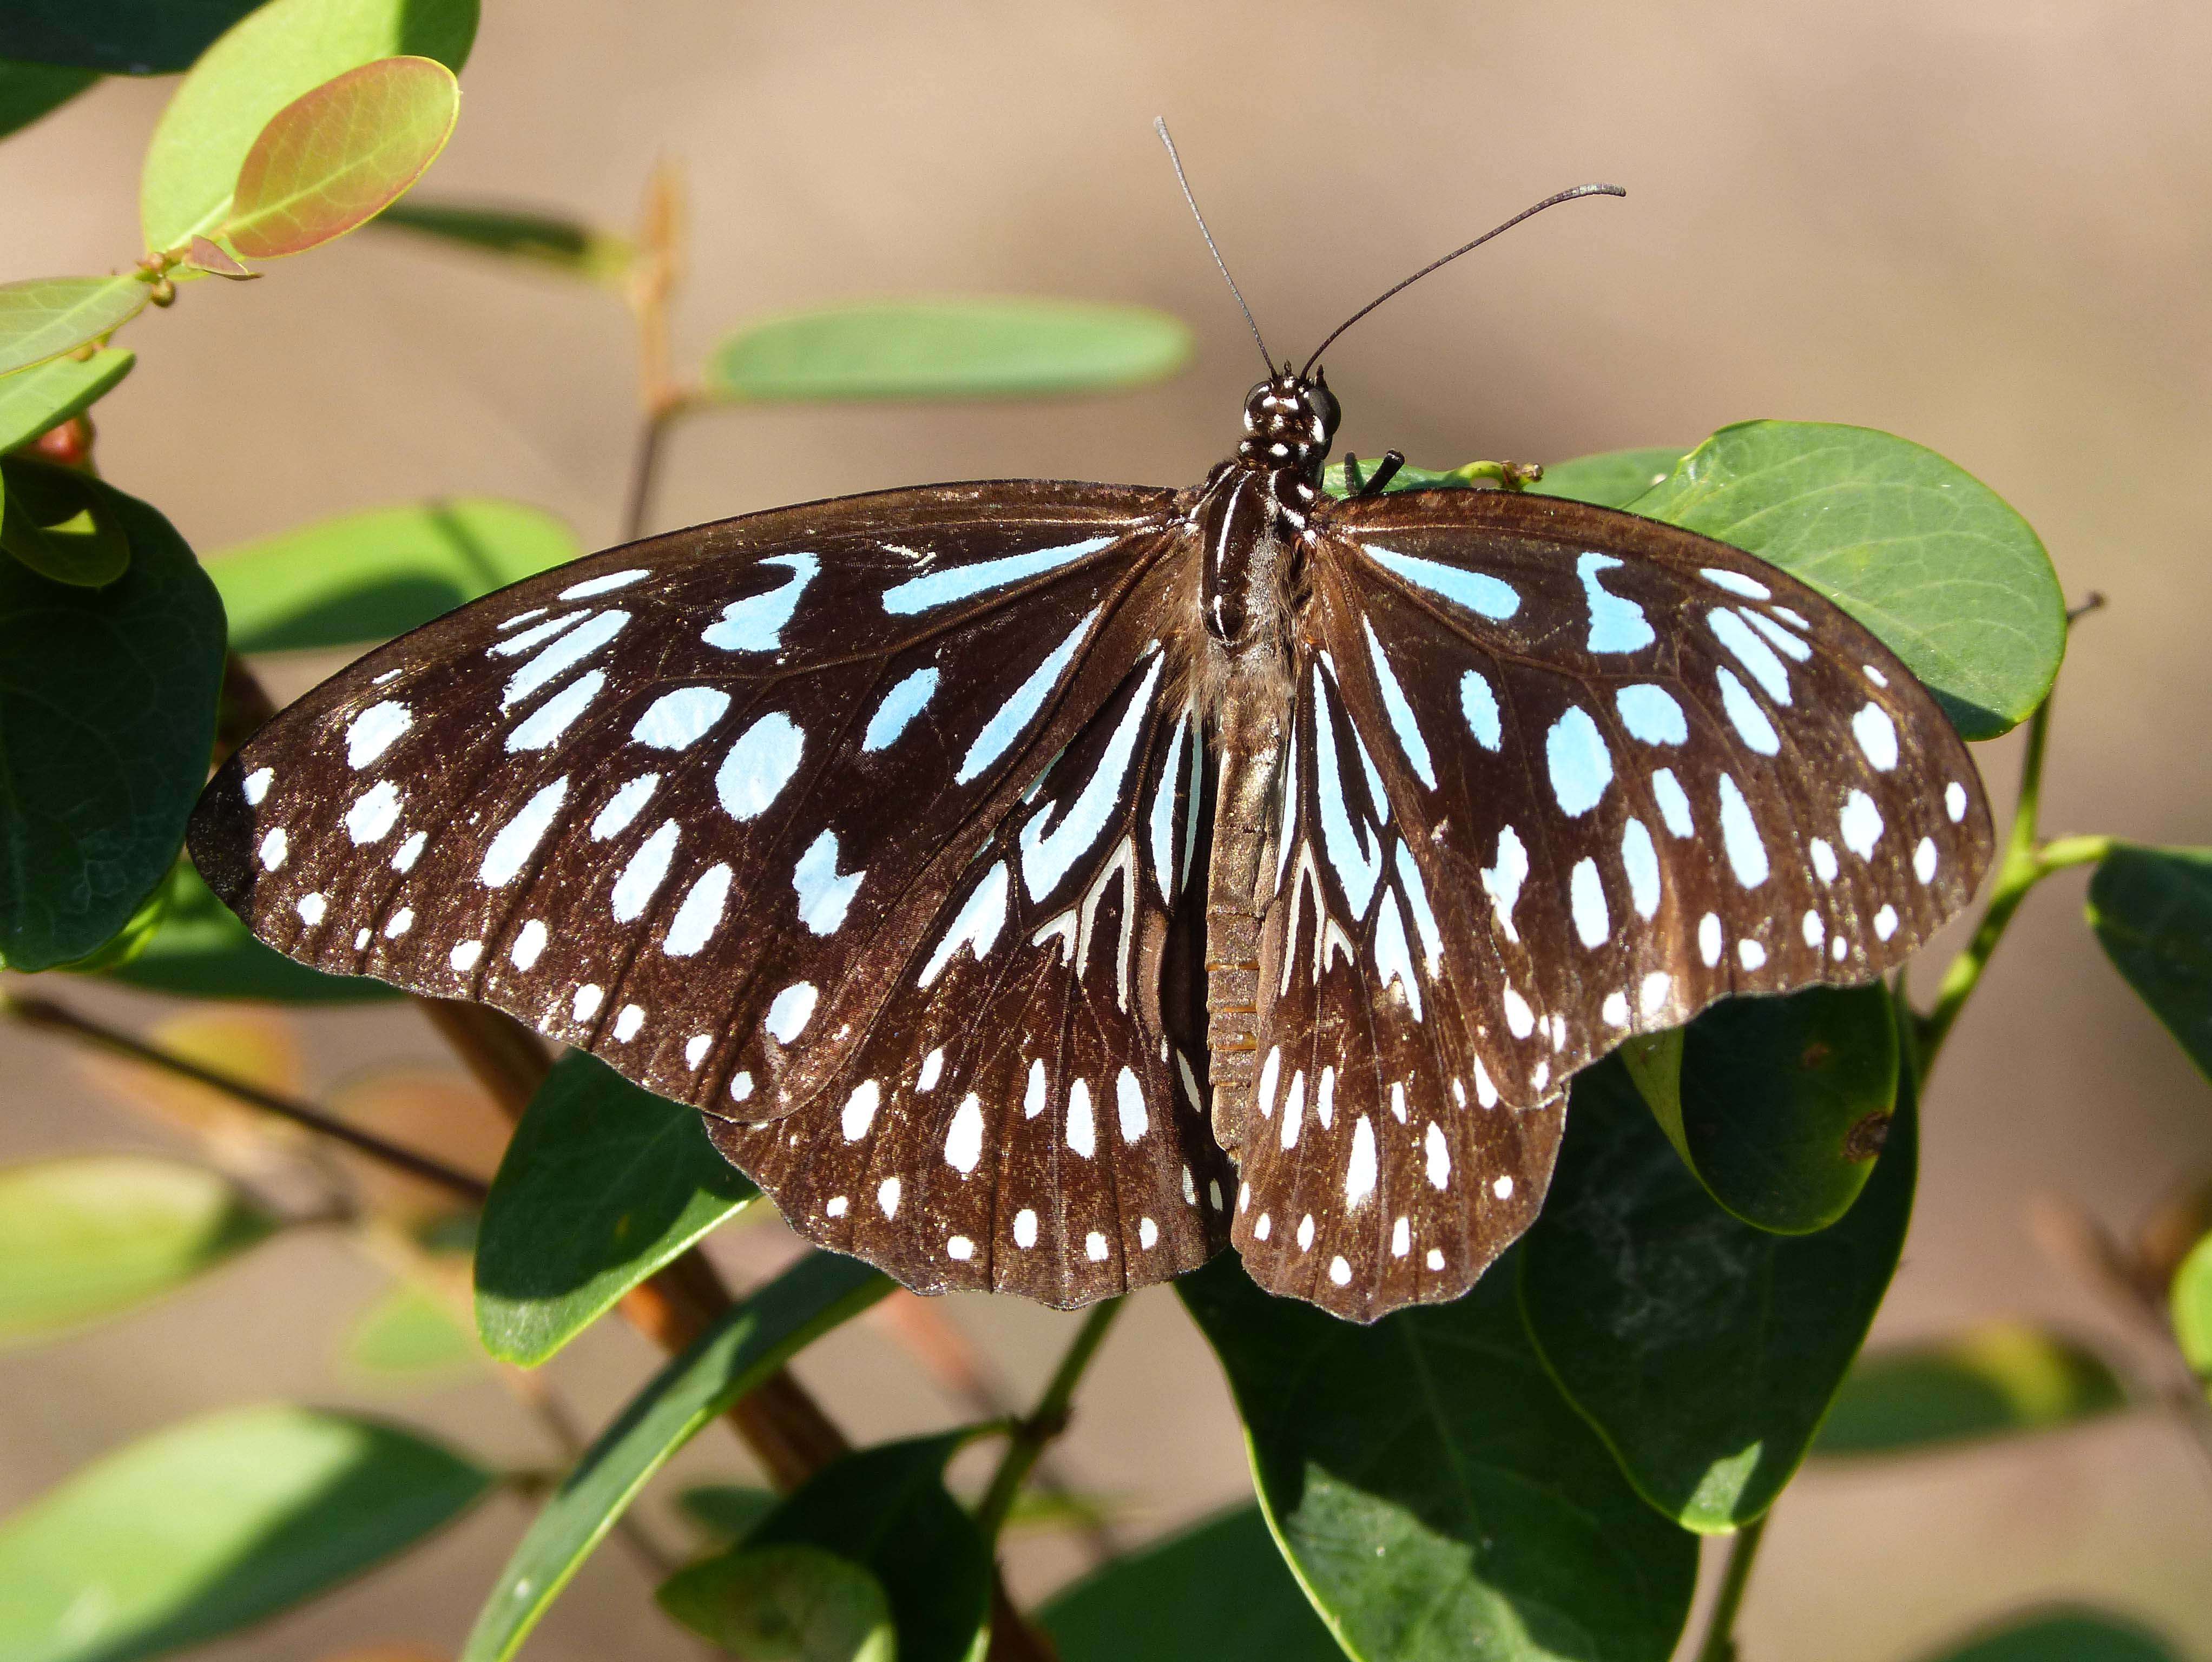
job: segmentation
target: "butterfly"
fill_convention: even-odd
[[[1181,1275],[1232,1243],[1261,1284],[1357,1320],[1459,1295],[1533,1221],[1550,1177],[1572,1075],[1635,1035],[1679,1025],[1719,998],[1868,980],[1898,964],[1969,900],[1991,855],[1990,819],[1972,761],[1931,696],[1870,631],[1791,576],[1725,544],[1628,513],[1504,489],[1323,494],[1321,476],[1340,416],[1316,355],[1252,387],[1236,453],[1192,489],[1012,480],[895,490],[753,513],[616,549],[516,584],[374,651],[284,711],[219,768],[189,830],[198,869],[263,941],[318,968],[496,1007],[704,1114],[713,1140],[811,1241],[868,1259],[917,1291],[994,1289],[1069,1307]]]

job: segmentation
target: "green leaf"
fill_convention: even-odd
[[[104,974],[118,981],[149,991],[190,998],[304,1004],[375,1002],[404,997],[398,988],[364,977],[328,975],[310,968],[264,945],[209,889],[188,862],[179,861],[170,878],[167,907],[149,938],[135,955],[122,963],[100,966]]]
[[[112,390],[131,370],[136,355],[125,349],[101,349],[83,360],[61,358],[0,378],[0,452],[29,443],[50,428],[80,414]]]
[[[31,124],[90,87],[100,77],[94,71],[40,62],[8,61],[0,54],[0,136],[9,135]],[[0,14],[0,43],[6,42],[10,21]]]
[[[1474,472],[1485,465],[1480,463],[1469,464],[1455,470],[1434,470],[1406,462],[1384,483],[1382,494],[1392,494],[1415,489],[1478,488],[1478,478],[1486,480],[1490,475]],[[1342,499],[1365,487],[1382,458],[1361,458],[1355,472],[1350,461],[1331,464],[1324,468],[1322,488],[1326,494]]]
[[[1664,482],[1626,505],[1629,511],[1713,537],[1770,561],[1818,590],[1878,635],[1933,692],[1966,738],[1995,737],[2026,718],[2048,693],[2065,647],[2064,604],[2055,572],[2036,534],[2002,499],[1948,459],[1909,441],[1871,429],[1831,424],[1753,422],[1723,428],[1696,448]]]
[[[1260,1290],[1231,1254],[1178,1281],[1177,1290],[1222,1361],[1246,1429],[1259,1498],[1294,1573],[1344,1648],[1360,1662],[1444,1662],[1474,1655],[1509,1662],[1665,1662],[1686,1620],[1696,1574],[1696,1540],[1646,1507],[1546,1373],[1518,1315],[1510,1253],[1456,1303],[1401,1310],[1365,1328]]]
[[[325,1592],[428,1536],[468,1510],[493,1484],[490,1475],[448,1449],[406,1431],[363,1418],[284,1405],[233,1410],[185,1422],[106,1457],[0,1526],[0,1652],[15,1662],[127,1662],[203,1644]]]
[[[434,1385],[474,1372],[486,1360],[479,1344],[443,1301],[423,1287],[403,1282],[376,1300],[353,1321],[342,1340],[341,1356],[347,1368],[376,1384]]]
[[[394,204],[374,221],[380,227],[407,230],[515,259],[546,265],[571,276],[609,286],[619,286],[635,262],[635,246],[628,238],[558,215],[481,204],[410,200]]]
[[[835,306],[764,320],[743,327],[717,346],[706,369],[708,390],[724,397],[752,402],[1035,397],[1126,388],[1159,379],[1182,368],[1191,351],[1189,333],[1178,320],[1149,308],[1022,297],[963,300],[923,299]]]
[[[1796,1471],[1871,1321],[1894,1271],[1910,1219],[1917,1162],[1916,1122],[1910,1102],[1901,1104],[1873,1180],[1846,1220],[1815,1234],[1780,1237],[1739,1221],[1717,1207],[1669,1147],[1620,1068],[1608,1061],[1577,1077],[1565,1139],[1546,1206],[1523,1246],[1520,1294],[1529,1331],[1556,1380],[1609,1445],[1631,1483],[1660,1511],[1701,1533],[1732,1530],[1761,1515]]]
[[[101,338],[137,314],[150,300],[152,288],[135,276],[40,278],[0,284],[0,375],[9,374],[70,352]]]
[[[0,459],[0,481],[4,481],[4,511],[0,511],[0,549],[34,573],[54,582],[90,589],[104,588],[119,579],[129,567],[131,550],[127,533],[108,507],[108,494],[89,474],[19,456]]]
[[[1801,1234],[1826,1228],[1847,1213],[1869,1179],[1889,1126],[1899,1078],[1899,1056],[1889,993],[1881,984],[1846,989],[1813,987],[1788,996],[1732,998],[1708,1009],[1684,1028],[1631,1042],[1622,1052],[1629,1073],[1680,1156],[1722,1206],[1746,1222],[1778,1233]]]
[[[2177,1270],[2170,1291],[2170,1310],[2178,1344],[2189,1365],[2212,1392],[2212,1234],[2199,1240]]]
[[[2100,859],[2088,889],[2087,919],[2115,967],[2208,1078],[2212,1078],[2212,848],[2159,848],[2121,842]]]
[[[247,258],[295,254],[334,240],[368,221],[404,194],[441,154],[459,119],[459,81],[444,64],[422,57],[392,57],[362,64],[311,89],[280,110],[258,135],[241,166],[224,232],[233,250]]]
[[[813,1253],[730,1311],[693,1345],[663,1368],[593,1444],[547,1502],[509,1560],[468,1638],[460,1662],[501,1662],[517,1650],[532,1628],[656,1471],[696,1432],[817,1337],[865,1309],[893,1289],[889,1278],[854,1259]]]
[[[224,628],[220,602],[187,546],[155,510],[94,480],[86,482],[102,513],[121,527],[132,549],[130,570],[118,580],[98,591],[53,584],[10,560],[0,560],[0,958],[14,969],[37,970],[83,957],[124,928],[155,885],[167,877],[208,767],[224,662]]]
[[[186,69],[223,31],[259,3],[258,0],[12,0],[0,14],[0,55],[114,74],[141,76],[173,73]]]
[[[153,251],[181,250],[193,234],[212,235],[230,215],[233,191],[248,154],[270,120],[300,96],[346,72],[379,59],[407,56],[430,58],[458,73],[465,62],[477,25],[477,0],[269,0],[208,48],[183,81],[156,126],[142,173],[140,206],[145,245]]]
[[[963,1662],[988,1623],[992,1555],[975,1522],[943,1485],[945,1464],[975,1435],[966,1429],[864,1448],[825,1467],[762,1520],[734,1550],[695,1565],[663,1586],[661,1604],[696,1630],[716,1638],[715,1629],[693,1618],[718,1612],[743,1614],[736,1597],[749,1575],[745,1562],[763,1550],[801,1546],[818,1550],[868,1570],[885,1594],[896,1629],[899,1662]]]
[[[677,1496],[677,1507],[709,1539],[724,1547],[743,1539],[781,1501],[781,1497],[770,1489],[732,1485],[702,1485],[685,1489]]]
[[[1547,465],[1543,478],[1526,488],[1530,494],[1573,499],[1602,506],[1622,507],[1663,482],[1681,462],[1684,452],[1676,446],[1627,449],[1589,455]]]
[[[1820,1433],[1816,1453],[1824,1457],[1887,1454],[1939,1449],[2001,1436],[2058,1428],[2123,1410],[2129,1404],[2125,1387],[2107,1363],[2093,1350],[2041,1327],[2010,1321],[1986,1324],[1948,1339],[1899,1346],[1866,1355],[1852,1368]]]
[[[400,634],[481,596],[575,557],[581,549],[564,522],[541,510],[494,498],[461,498],[366,512],[298,528],[213,557],[207,567],[229,613],[233,649],[246,652],[351,646]]]
[[[2064,1607],[2006,1619],[1969,1640],[1927,1654],[1923,1662],[2185,1662],[2181,1653],[2157,1635],[2123,1617],[2093,1610]]]
[[[900,1654],[889,1602],[880,1582],[866,1568],[828,1551],[807,1545],[785,1545],[728,1554],[683,1570],[658,1588],[656,1598],[669,1616],[722,1649],[751,1662],[892,1662]]]
[[[276,1229],[276,1222],[218,1174],[185,1163],[139,1155],[68,1156],[0,1170],[0,1347],[17,1344],[129,1310],[180,1286],[255,1245]]]
[[[1340,1662],[1344,1653],[1286,1567],[1258,1507],[1246,1505],[1108,1563],[1054,1596],[1037,1613],[1064,1662],[1121,1662],[1137,1657],[1147,1662]]]
[[[476,1260],[476,1305],[479,1334],[493,1356],[526,1367],[544,1362],[628,1292],[758,1197],[757,1188],[714,1149],[696,1110],[664,1099],[631,1083],[586,1053],[573,1052],[558,1063],[532,1100],[508,1145],[483,1210]]]

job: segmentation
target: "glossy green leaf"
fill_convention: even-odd
[[[1972,1637],[1927,1653],[1922,1662],[2184,1662],[2183,1653],[2154,1633],[2124,1617],[2088,1609],[2061,1608],[2009,1617]]]
[[[2212,1234],[2198,1240],[2177,1271],[2170,1290],[2170,1308],[2177,1341],[2189,1365],[2212,1391]]]
[[[2097,937],[2118,970],[2208,1078],[2212,1078],[2212,848],[2163,848],[2123,843],[2115,845],[2098,864],[2088,889],[2087,914]]]
[[[389,1385],[436,1384],[471,1374],[486,1360],[477,1341],[444,1301],[425,1288],[404,1282],[388,1290],[358,1315],[343,1337],[340,1356],[348,1368],[373,1383]]]
[[[695,1344],[664,1367],[592,1445],[545,1504],[501,1573],[468,1639],[460,1662],[497,1662],[514,1653],[541,1616],[656,1471],[696,1432],[817,1337],[866,1308],[892,1289],[888,1277],[854,1259],[813,1253],[734,1307]]]
[[[282,1405],[233,1410],[185,1422],[103,1458],[0,1526],[0,1653],[13,1662],[125,1662],[202,1645],[325,1592],[432,1534],[470,1508],[492,1485],[491,1475],[445,1447],[398,1428],[355,1416]]]
[[[1825,1228],[1846,1214],[1868,1180],[1888,1128],[1899,1078],[1899,1056],[1889,995],[1881,985],[1844,989],[1814,987],[1788,996],[1735,998],[1710,1007],[1687,1026],[1628,1044],[1622,1052],[1631,1077],[1680,1156],[1724,1209],[1763,1229],[1795,1234]]]
[[[126,926],[146,896],[168,876],[209,764],[225,655],[222,604],[189,549],[155,510],[97,482],[88,482],[102,513],[121,527],[132,549],[129,572],[106,588],[87,589],[50,582],[11,560],[0,560],[0,956],[11,968],[40,969],[84,957]]]
[[[627,276],[635,259],[635,246],[628,238],[559,215],[480,204],[410,200],[393,205],[374,221],[380,227],[403,229],[488,252],[546,266],[595,282],[616,286]]]
[[[945,1465],[974,1435],[963,1430],[872,1447],[844,1457],[820,1471],[756,1526],[736,1549],[690,1568],[660,1589],[662,1606],[699,1632],[717,1637],[716,1626],[695,1617],[744,1616],[739,1597],[754,1574],[748,1563],[765,1550],[802,1546],[824,1551],[868,1571],[886,1596],[896,1627],[899,1662],[963,1662],[988,1623],[992,1556],[973,1519],[944,1487]]]
[[[1257,1289],[1230,1253],[1176,1283],[1178,1291],[1222,1361],[1246,1429],[1260,1501],[1292,1569],[1344,1648],[1359,1662],[1455,1662],[1471,1654],[1510,1662],[1665,1662],[1686,1617],[1696,1574],[1696,1540],[1644,1505],[1545,1371],[1519,1317],[1510,1253],[1456,1303],[1402,1310],[1364,1328]]]
[[[2065,648],[2064,604],[2055,572],[2033,529],[1995,493],[1937,453],[1875,429],[1829,424],[1755,422],[1724,428],[1695,448],[1664,482],[1626,505],[1629,510],[1715,537],[1769,561],[1818,590],[1880,637],[1933,692],[1965,737],[1995,737],[2026,718],[2047,694]]]
[[[114,980],[142,989],[189,998],[309,1004],[377,1002],[404,997],[398,988],[365,977],[328,975],[310,968],[259,943],[206,886],[188,863],[180,861],[171,876],[166,907],[144,945],[125,962],[97,967]]]
[[[1816,1452],[1823,1457],[1886,1454],[1923,1451],[2069,1425],[2122,1410],[2129,1404],[2126,1388],[2106,1362],[2087,1346],[2043,1328],[2016,1322],[1996,1322],[1944,1339],[1898,1346],[1867,1354],[1853,1367],[1820,1433]]]
[[[253,1246],[274,1230],[276,1222],[216,1172],[181,1162],[139,1156],[76,1156],[0,1169],[0,1347],[20,1344],[131,1309],[185,1283]]]
[[[0,376],[12,373],[94,343],[137,315],[150,301],[151,288],[134,276],[40,278],[0,284]]]
[[[0,55],[112,74],[143,76],[173,73],[186,69],[225,30],[258,3],[260,0],[10,0],[0,12]]]
[[[224,234],[235,253],[248,258],[292,255],[332,240],[372,219],[410,189],[441,153],[459,120],[460,88],[453,70],[427,57],[392,57],[362,64],[311,89],[280,110],[262,130],[241,164]]]
[[[1873,1180],[1845,1220],[1817,1234],[1781,1237],[1741,1222],[1716,1205],[1676,1156],[1619,1065],[1609,1061],[1576,1077],[1565,1140],[1545,1208],[1522,1248],[1521,1295],[1528,1329],[1554,1378],[1611,1448],[1631,1482],[1657,1509],[1700,1533],[1733,1530],[1762,1514],[1796,1471],[1872,1319],[1895,1269],[1911,1216],[1917,1152],[1913,1110],[1901,1103]]]
[[[1020,297],[964,300],[926,299],[842,305],[756,322],[727,337],[714,352],[707,370],[708,390],[723,397],[754,402],[1032,397],[1112,390],[1156,381],[1182,368],[1191,351],[1189,333],[1178,320],[1149,308]]]
[[[669,1616],[722,1649],[750,1662],[892,1662],[900,1653],[889,1601],[879,1580],[864,1567],[820,1548],[794,1544],[726,1554],[686,1568],[659,1586],[656,1599]]]
[[[461,498],[366,512],[310,525],[214,556],[207,565],[228,613],[234,650],[254,652],[349,646],[391,638],[511,583],[575,557],[582,550],[565,523],[544,511],[495,498]]]
[[[1609,507],[1622,507],[1663,482],[1681,462],[1684,452],[1676,446],[1634,448],[1597,453],[1546,465],[1544,478],[1527,487],[1530,494],[1567,498]]]
[[[11,61],[0,55],[0,138],[28,126],[90,87],[100,78],[96,72],[40,62]],[[0,40],[5,39],[6,23],[0,21]]]
[[[132,368],[136,355],[125,349],[101,349],[82,360],[63,357],[0,378],[0,452],[31,442],[49,428],[81,413],[114,388]]]
[[[50,581],[88,589],[104,588],[118,580],[129,567],[131,550],[127,531],[109,506],[111,494],[89,474],[19,456],[0,458],[0,494],[4,494],[4,508],[0,508],[0,550]]]
[[[230,215],[233,191],[249,152],[268,123],[296,99],[338,76],[378,59],[413,55],[433,59],[458,73],[477,31],[478,0],[269,0],[216,41],[185,76],[155,128],[142,173],[140,205],[143,237],[149,250],[182,250],[192,234],[213,235]]]
[[[1115,1560],[1054,1595],[1037,1613],[1064,1662],[1340,1662],[1344,1653],[1286,1567],[1258,1507],[1243,1506]]]
[[[684,1490],[677,1498],[678,1508],[710,1540],[725,1548],[744,1538],[781,1500],[773,1490],[750,1487],[718,1484],[696,1486]]]
[[[573,1052],[558,1063],[532,1100],[507,1147],[483,1212],[476,1262],[476,1306],[479,1333],[492,1355],[526,1367],[542,1363],[638,1284],[758,1197],[757,1188],[713,1148],[696,1110],[649,1094],[585,1052]]]

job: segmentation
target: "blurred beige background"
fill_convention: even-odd
[[[1384,284],[1543,193],[1589,178],[1620,180],[1632,196],[1552,214],[1392,304],[1332,355],[1350,448],[1441,464],[1694,440],[1727,421],[1777,416],[1871,423],[1939,448],[2006,494],[2046,537],[2070,597],[2101,589],[2112,604],[2078,633],[2051,758],[2047,825],[2164,841],[2212,841],[2204,470],[2212,231],[2212,12],[2179,1],[1869,0],[1845,7],[1717,3],[1060,5],[488,0],[459,136],[423,195],[544,204],[625,224],[656,156],[682,163],[692,193],[693,248],[678,340],[686,363],[746,313],[887,291],[1032,291],[1150,302],[1188,318],[1201,343],[1190,374],[1133,397],[1037,407],[714,414],[677,435],[656,522],[663,527],[812,496],[939,478],[1033,475],[1187,482],[1228,450],[1252,354],[1149,130],[1169,116],[1224,249],[1279,351],[1302,347]],[[612,302],[555,280],[371,232],[238,288],[205,282],[127,332],[141,366],[100,414],[104,469],[209,549],[335,512],[442,493],[495,492],[556,509],[594,546],[613,533],[631,436],[631,343]],[[1782,1502],[1743,1626],[1748,1658],[1888,1662],[2021,1599],[2083,1596],[2134,1612],[2212,1655],[2212,1483],[2174,1428],[2144,1418],[1909,1466],[1812,1472]],[[2060,1192],[2121,1227],[2212,1162],[2212,1095],[2106,967],[2081,925],[2078,876],[2033,900],[1956,1039],[1927,1108],[1925,1175],[1909,1255],[1878,1331],[1896,1339],[2008,1311],[2048,1315],[2125,1347],[2128,1335],[2034,1248],[2024,1217],[2032,1195]],[[366,1392],[331,1369],[337,1334],[381,1280],[335,1241],[289,1239],[149,1315],[0,1362],[0,1507],[14,1507],[105,1448],[192,1411],[277,1395],[371,1403],[518,1461],[547,1455],[489,1384],[405,1399]],[[1076,1481],[1119,1497],[1130,1537],[1157,1532],[1247,1491],[1241,1441],[1211,1357],[1163,1289],[1139,1297],[1097,1367],[1064,1459]],[[168,85],[112,83],[0,149],[0,276],[104,269],[134,258],[136,161]],[[428,1551],[210,1656],[312,1658],[374,1639],[452,1648],[526,1514],[495,1501]],[[161,1143],[52,1043],[0,1033],[0,1158]],[[858,1435],[919,1429],[956,1413],[879,1325],[858,1324],[810,1353],[799,1369]],[[692,1654],[643,1606],[644,1583],[609,1550],[556,1607],[531,1654],[556,1659]],[[304,1029],[316,1085],[440,1051],[413,1016],[390,1010],[313,1018]],[[1028,1395],[1070,1329],[1050,1312],[974,1298],[949,1307]],[[596,1423],[656,1362],[642,1341],[610,1322],[551,1370]],[[1079,1566],[1067,1545],[1031,1539],[1016,1550],[1018,1585],[1035,1594]],[[717,1429],[685,1457],[690,1473],[741,1471],[742,1453]],[[773,1250],[758,1224],[716,1246],[739,1269]],[[1980,752],[1996,795],[2010,796],[2015,746]],[[161,1013],[151,1000],[106,999],[134,1023]]]

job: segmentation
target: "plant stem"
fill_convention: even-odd
[[[1696,1654],[1695,1662],[1735,1662],[1739,1654],[1734,1632],[1769,1514],[1763,1514],[1739,1530],[1729,1544],[1723,1579],[1703,1642]]]
[[[995,1544],[1021,1488],[1048,1445],[1066,1428],[1074,1392],[1125,1301],[1118,1296],[1092,1307],[1031,1414],[1015,1423],[1007,1449],[976,1511],[976,1521],[986,1539]]]
[[[328,1115],[318,1109],[224,1074],[99,1022],[45,998],[0,993],[0,1011],[31,1028],[70,1034],[100,1049],[118,1054],[222,1093],[258,1109],[302,1126],[407,1173],[437,1184],[472,1202],[482,1204],[489,1188],[483,1180]]]

